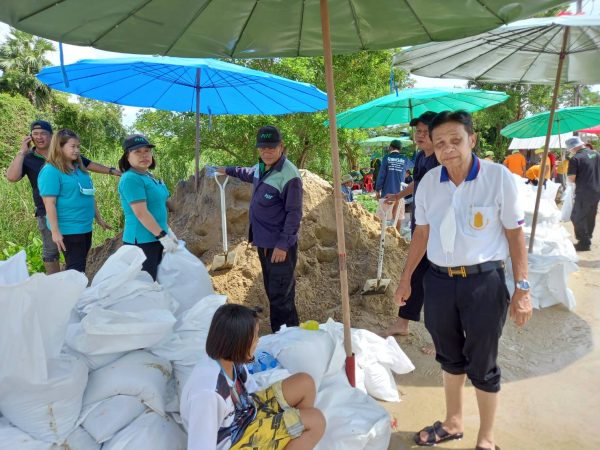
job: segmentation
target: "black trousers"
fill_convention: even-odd
[[[288,249],[285,261],[278,263],[271,263],[271,257],[274,249],[270,249],[257,247],[259,257],[262,269],[264,285],[270,305],[270,318],[271,328],[273,332],[278,331],[282,325],[293,326],[299,325],[299,321],[295,304],[295,277],[294,273],[297,261],[297,244]]]
[[[411,295],[407,300],[405,305],[399,308],[399,317],[416,322],[420,321],[421,310],[423,306],[424,297],[423,282],[423,278],[429,267],[429,262],[427,258],[427,254],[426,253],[415,269],[411,278]]]
[[[157,278],[157,272],[159,264],[162,260],[163,254],[163,248],[162,244],[158,241],[155,242],[130,244],[130,243],[124,242],[124,245],[134,245],[139,247],[145,253],[146,259],[142,265],[142,269],[150,274],[155,282]]]
[[[499,392],[501,372],[497,365],[498,345],[506,319],[510,298],[505,282],[504,269],[499,269],[465,277],[456,276],[452,277],[435,271],[430,267],[424,278],[425,303],[424,301],[425,324],[432,337],[436,352],[436,359],[441,365],[443,370],[454,375],[466,374],[476,388],[486,392]]]
[[[576,238],[582,246],[590,246],[593,233],[595,226],[596,217],[598,206],[598,199],[594,197],[588,197],[580,195],[576,195],[574,201],[573,208],[571,216],[571,220],[573,224]]]
[[[85,272],[87,256],[91,247],[92,241],[92,232],[87,232],[89,233],[63,235],[63,242],[66,249],[63,253],[66,265],[65,269],[67,270],[72,269],[81,272]]]

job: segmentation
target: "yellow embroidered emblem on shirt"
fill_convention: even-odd
[[[489,223],[489,218],[486,222],[484,215],[481,211],[477,211],[473,214],[472,219],[470,223],[471,227],[477,230],[481,230],[485,228]]]

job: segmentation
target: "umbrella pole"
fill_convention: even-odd
[[[559,56],[559,60],[551,105],[547,131],[540,170],[541,175],[538,184],[530,238],[529,243],[529,253],[533,252],[535,234],[540,201],[545,179],[547,155],[548,157],[549,144],[552,132],[554,118],[563,64],[566,54],[566,47],[568,40],[570,27],[565,27],[565,31],[563,37],[561,52]]]
[[[341,186],[341,181],[336,118],[335,94],[332,61],[332,54],[330,37],[328,4],[327,0],[320,0],[320,10],[322,29],[322,33],[327,91],[330,138],[333,173],[333,189],[338,247],[338,254],[341,290],[342,310],[344,330],[344,347],[346,355],[346,371],[350,384],[355,387],[354,356],[352,350],[350,315],[350,308],[347,273],[345,240]]]
[[[196,68],[196,84],[195,88],[196,100],[195,125],[195,188],[196,192],[198,191],[199,183],[200,150],[200,68]]]

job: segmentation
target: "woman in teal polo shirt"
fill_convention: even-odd
[[[46,163],[40,172],[38,179],[38,187],[46,210],[48,227],[51,231],[53,241],[64,255],[67,269],[73,269],[85,273],[87,255],[91,247],[92,239],[92,224],[95,217],[99,225],[106,229],[110,229],[109,225],[101,218],[95,200],[95,190],[90,176],[82,161],[80,153],[80,141],[78,137],[72,130],[62,129],[53,136],[50,146]]]
[[[146,257],[142,269],[146,271],[156,280],[158,266],[162,259],[163,251],[170,252],[175,251],[178,246],[177,238],[167,225],[167,201],[170,194],[165,184],[153,176],[149,170],[154,169],[156,165],[153,155],[154,146],[142,134],[128,136],[123,143],[124,153],[119,162],[119,168],[122,174],[118,189],[125,218],[125,225],[123,235],[123,244],[128,245],[135,245],[142,249]]]

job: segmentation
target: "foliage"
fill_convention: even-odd
[[[322,124],[327,118],[326,111],[313,114],[292,114],[280,116],[227,116],[201,117],[201,164],[229,165],[249,165],[254,163],[259,155],[254,147],[256,129],[268,123],[278,126],[282,133],[288,156],[299,168],[306,168],[328,178],[332,177],[328,128]],[[390,51],[379,51],[334,57],[334,70],[337,93],[336,97],[338,111],[352,107],[387,93],[388,89]],[[163,154],[170,159],[177,161],[183,176],[193,165],[195,130],[195,117],[192,113],[178,114],[172,112],[147,110],[140,114],[134,126],[159,145],[159,161]],[[232,60],[237,64],[314,84],[325,91],[325,79],[322,58],[288,58],[245,60]],[[341,160],[348,169],[355,164],[368,165],[368,158],[356,143],[367,137],[366,131],[338,129],[338,137]],[[406,84],[406,74],[400,71],[396,75],[401,88]]]
[[[359,194],[354,196],[355,200],[361,204],[366,210],[373,214],[375,214],[378,208],[378,201],[373,197],[367,194]]]
[[[40,237],[30,232],[28,236],[27,244],[17,244],[11,241],[6,241],[6,247],[0,249],[0,260],[5,260],[16,254],[22,250],[25,250],[28,269],[29,273],[44,272],[44,263],[42,257],[42,242]]]
[[[15,29],[11,28],[9,37],[0,47],[0,69],[4,72],[0,81],[0,90],[14,94],[20,94],[27,98],[31,104],[39,108],[45,106],[51,97],[51,92],[49,88],[34,77],[43,67],[49,65],[50,61],[46,57],[47,52],[55,50],[53,46],[49,41]]]
[[[22,139],[29,134],[29,124],[37,118],[36,112],[32,105],[23,97],[19,95],[13,95],[0,92],[0,167],[6,167],[10,162],[20,147]]]

